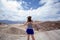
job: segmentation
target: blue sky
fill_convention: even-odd
[[[6,20],[19,21],[25,21],[27,16],[32,16],[33,21],[34,20],[41,21],[59,21],[60,19],[60,0],[0,0],[0,20]]]
[[[23,6],[24,10],[28,10],[32,8],[33,9],[31,10],[36,9],[44,5],[45,3],[40,4],[39,2],[42,0],[23,0],[22,4],[22,8]],[[19,2],[18,0],[16,1]],[[25,3],[24,4],[24,2],[25,2]],[[26,4],[27,4],[27,5],[26,6]]]

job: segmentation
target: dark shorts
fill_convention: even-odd
[[[27,34],[29,34],[33,35],[34,34],[34,30],[32,29],[28,29],[26,30]]]

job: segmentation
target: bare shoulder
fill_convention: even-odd
[[[33,21],[32,24],[35,25],[37,23]]]

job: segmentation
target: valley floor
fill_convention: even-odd
[[[5,28],[0,27],[0,40],[27,40],[27,35],[26,34],[23,35],[23,34],[22,35],[18,33],[18,34],[16,33],[14,34],[14,32],[12,31],[12,29],[10,30],[10,27],[5,27]],[[35,36],[35,40],[60,40],[60,30],[51,30],[51,31],[39,32],[39,31],[36,31],[34,36]],[[13,29],[18,31],[19,29]],[[9,31],[5,33],[5,31],[9,30]],[[12,33],[9,32],[12,31]],[[5,31],[3,31],[5,29]],[[18,28],[18,27],[17,27]],[[3,30],[2,29],[3,29]],[[23,30],[22,30],[23,31]],[[21,31],[20,31],[21,32]],[[12,34],[13,33],[13,34]],[[30,40],[31,40],[31,39]]]

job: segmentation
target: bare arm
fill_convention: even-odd
[[[36,22],[32,22],[33,26],[34,25],[38,24]]]
[[[26,26],[27,24],[27,22],[26,22],[23,24],[19,26]]]
[[[26,23],[23,24],[26,25],[27,25],[27,21]]]

